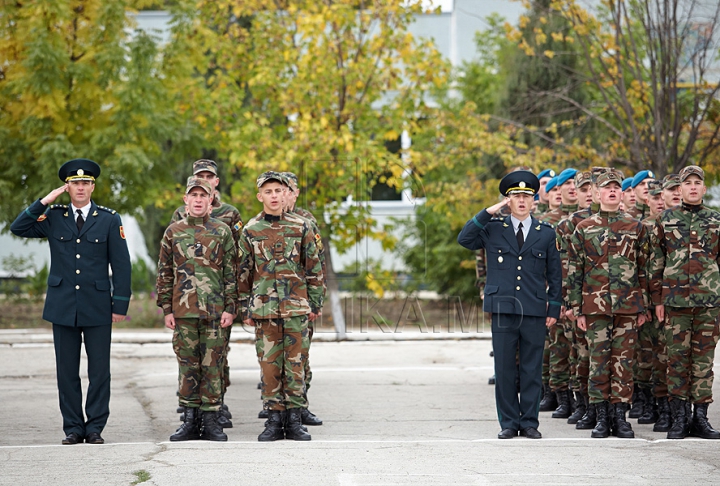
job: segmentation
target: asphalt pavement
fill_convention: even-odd
[[[544,439],[496,440],[499,430],[494,403],[494,387],[486,383],[493,372],[489,334],[462,335],[409,333],[402,336],[383,333],[350,336],[355,340],[335,342],[332,335],[319,336],[312,346],[313,385],[309,393],[310,409],[325,421],[323,426],[309,428],[312,442],[279,441],[271,443],[256,442],[264,422],[256,418],[261,406],[258,388],[259,370],[250,336],[236,332],[229,357],[232,384],[225,399],[233,415],[228,443],[198,441],[171,443],[168,439],[180,423],[176,409],[177,366],[168,332],[115,331],[112,352],[112,381],[111,416],[103,434],[106,444],[64,446],[55,379],[54,355],[49,331],[0,331],[0,395],[4,406],[0,414],[0,484],[25,485],[131,485],[262,484],[367,486],[374,485],[581,484],[711,484],[720,482],[720,441],[692,439],[673,441],[632,419],[636,439],[590,439],[590,431],[581,431],[542,412],[539,425]],[[711,405],[709,415],[713,425],[720,427],[720,406]]]

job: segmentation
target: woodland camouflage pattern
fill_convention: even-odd
[[[240,238],[239,291],[241,300],[247,299],[247,317],[254,319],[284,319],[319,311],[323,304],[323,274],[314,233],[306,220],[289,213],[284,213],[276,218],[263,212],[249,221],[243,230]]]
[[[559,207],[546,213],[537,219],[550,224],[554,227],[564,218],[570,214],[578,210],[578,205],[577,204],[573,205],[562,205]]]
[[[162,308],[165,315],[172,313],[177,318],[196,318],[212,320],[219,320],[223,312],[236,314],[237,287],[236,274],[233,265],[236,259],[236,248],[229,228],[225,224],[206,215],[202,218],[189,217],[185,219],[171,224],[166,230],[161,243],[157,281],[157,305]]]
[[[656,219],[652,237],[650,290],[653,304],[677,307],[720,307],[720,271],[718,265],[720,254],[720,213],[701,205],[694,208],[685,204],[663,211]]]
[[[643,223],[628,217],[625,213],[600,211],[579,223],[572,237],[569,252],[568,302],[575,315],[599,315],[636,314],[644,312],[648,305],[646,270],[647,266],[648,236]]]
[[[239,237],[243,224],[242,218],[236,207],[226,203],[222,203],[216,198],[213,202],[212,211],[211,209],[210,217],[216,219],[226,224],[231,230],[233,238],[236,243],[239,241]],[[181,221],[187,217],[187,212],[185,206],[177,208],[172,217],[171,222]]]

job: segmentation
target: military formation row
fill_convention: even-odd
[[[157,304],[163,310],[166,327],[174,330],[173,345],[179,366],[178,393],[182,424],[169,440],[176,441],[199,439],[224,441],[228,438],[222,429],[232,427],[230,411],[224,400],[230,377],[227,357],[233,321],[254,327],[256,334],[256,350],[261,372],[260,386],[263,408],[258,417],[268,419],[258,441],[274,441],[280,439],[311,440],[305,425],[321,425],[322,421],[308,410],[307,392],[311,382],[309,352],[314,320],[321,314],[324,296],[324,250],[317,222],[311,213],[295,206],[299,191],[297,177],[291,173],[265,172],[257,178],[258,198],[264,210],[244,224],[236,207],[220,201],[218,169],[214,161],[202,159],[193,163],[193,175],[188,178],[183,206],[177,209],[162,239],[158,264]]]
[[[592,429],[592,437],[634,437],[625,413],[642,424],[654,424],[653,431],[666,432],[668,438],[682,438],[688,435],[716,439],[720,437],[707,420],[707,405],[712,402],[713,364],[718,335],[718,314],[720,310],[720,214],[704,205],[704,171],[691,165],[658,181],[650,171],[642,171],[630,178],[615,170],[596,166],[587,172],[568,168],[557,175],[549,169],[537,174],[540,183],[533,209],[534,218],[554,226],[562,270],[562,308],[559,320],[548,328],[544,355],[541,411],[553,411],[553,417],[566,419],[578,429]],[[481,297],[488,298],[484,284],[487,267],[502,266],[503,258],[478,250],[476,271]],[[493,216],[504,216],[502,209]]]

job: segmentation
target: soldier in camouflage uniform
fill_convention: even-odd
[[[626,207],[626,212],[634,218],[641,221],[649,215],[648,200],[648,182],[654,179],[654,173],[648,170],[644,170],[639,172],[633,177],[630,185],[635,195],[635,202],[634,206]]]
[[[570,362],[571,336],[570,327],[564,315],[564,308],[559,320],[549,328],[549,384],[551,391],[555,394],[558,405],[551,417],[568,419],[573,410],[573,402],[570,387]],[[570,214],[578,210],[578,200],[575,182],[576,169],[568,168],[561,172],[557,177],[557,185],[560,189],[562,202],[561,206],[547,213],[539,219],[556,227],[559,222]],[[561,253],[560,257],[564,267],[566,259],[566,254]]]
[[[285,209],[286,212],[303,218],[309,223],[313,232],[322,268],[322,277],[324,293],[326,292],[325,278],[326,274],[325,253],[321,235],[317,222],[313,214],[309,211],[296,206],[296,202],[300,194],[297,176],[291,172],[284,172],[280,175],[284,176],[287,187]],[[322,420],[320,419],[307,408],[302,408],[302,424],[316,426],[322,425]],[[305,361],[305,393],[307,398],[307,391],[311,388],[312,374],[309,362],[309,348],[308,350],[308,357]],[[309,344],[311,344],[314,331],[314,323],[311,321],[308,325],[309,330],[308,335]],[[317,315],[321,315],[320,311]]]
[[[221,197],[217,188],[220,181],[216,162],[208,159],[198,159],[192,165],[193,176],[208,181],[213,189],[213,195],[210,216],[226,224],[231,230],[232,235],[237,247],[240,231],[243,225],[240,213],[237,208],[227,203],[221,202]],[[232,416],[224,399],[227,389],[230,384],[230,371],[227,357],[232,327],[220,328],[225,344],[225,350],[223,356],[224,367],[223,372],[222,403],[222,408],[218,418],[218,423],[224,428],[232,428]],[[184,204],[176,209],[171,219],[171,223],[183,220],[187,217],[187,210]],[[178,413],[183,411],[185,407],[179,406]],[[181,420],[185,419],[181,415]]]
[[[569,424],[575,424],[577,429],[593,429],[596,424],[595,406],[589,403],[588,387],[589,367],[589,353],[585,330],[579,328],[573,319],[573,315],[567,300],[565,300],[566,313],[571,323],[573,334],[571,356],[571,373],[575,370],[571,382],[572,389],[576,394],[576,409],[567,420]],[[590,172],[592,201],[588,206],[572,214],[560,222],[557,231],[570,236],[559,245],[567,251],[570,238],[578,224],[585,219],[597,213],[600,209],[597,181],[599,175],[610,170],[605,167],[593,167]],[[570,286],[568,280],[569,275],[566,274],[563,283],[563,288],[565,289],[564,298],[567,299],[567,290]]]
[[[667,375],[668,392],[672,418],[672,426],[667,435],[667,439],[680,439],[689,435],[709,439],[720,439],[720,433],[712,428],[707,418],[708,405],[712,402],[713,368],[715,348],[718,341],[718,315],[720,311],[720,270],[717,263],[720,258],[720,213],[703,206],[703,197],[706,191],[703,169],[696,166],[687,166],[679,173],[683,204],[664,211],[655,221],[651,259],[652,277],[650,290],[657,318],[664,323],[668,358]],[[691,402],[695,406],[691,418],[690,409]]]
[[[323,305],[322,268],[313,231],[306,220],[283,211],[285,189],[282,175],[276,172],[265,172],[257,178],[258,198],[263,204],[263,211],[247,223],[241,234],[240,245],[239,287],[240,299],[247,302],[243,322],[256,328],[256,350],[261,369],[263,407],[269,411],[264,431],[258,437],[258,441],[273,441],[284,438],[295,440],[311,440],[311,436],[304,430],[302,423],[302,409],[308,406],[305,390],[305,362],[309,346],[308,321],[315,321]]]
[[[668,174],[663,179],[663,190],[662,192],[666,210],[679,205],[682,203],[682,195],[679,174]]]
[[[621,211],[627,211],[630,209],[635,207],[636,201],[636,196],[635,192],[632,187],[633,177],[624,179],[621,187],[623,196],[623,199],[620,208]]]
[[[634,382],[638,392],[640,407],[638,419],[638,424],[654,424],[658,418],[658,402],[656,398],[656,391],[667,397],[666,388],[654,381],[659,378],[659,369],[667,364],[660,362],[661,348],[659,340],[660,330],[660,322],[651,314],[651,318],[639,329],[634,372]],[[642,221],[648,231],[648,235],[652,234],[655,218],[665,209],[665,205],[662,192],[662,181],[650,179],[647,183],[648,191],[648,216]],[[661,389],[665,388],[664,394]]]
[[[202,438],[207,440],[226,441],[227,436],[217,422],[217,414],[221,410],[224,343],[221,328],[230,326],[237,312],[236,249],[229,226],[209,216],[213,189],[208,181],[191,176],[188,180],[185,199],[189,215],[182,220],[171,224],[166,230],[161,243],[157,281],[157,304],[164,311],[166,328],[173,329],[173,347],[177,357],[180,372],[179,395],[181,405],[185,407],[184,423],[170,438],[171,442]]]
[[[579,327],[585,330],[590,354],[589,394],[591,403],[596,405],[597,423],[590,436],[597,438],[608,437],[612,427],[612,433],[621,438],[631,438],[635,435],[625,417],[632,396],[633,382],[632,365],[637,337],[637,328],[645,322],[645,313],[649,300],[646,277],[648,241],[646,229],[642,223],[618,211],[621,200],[622,174],[613,170],[598,176],[601,210],[578,224],[573,234],[569,248],[569,276],[568,303]]]

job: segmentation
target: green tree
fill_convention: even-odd
[[[61,163],[74,157],[87,157],[99,162],[103,171],[93,199],[120,211],[134,212],[155,198],[155,186],[167,181],[174,139],[182,136],[175,112],[173,82],[162,69],[157,40],[147,33],[133,30],[132,9],[143,6],[146,2],[126,0],[102,1],[41,0],[22,2],[1,2],[0,7],[0,132],[0,206],[4,223],[11,222],[24,206],[62,184],[55,175]]]

